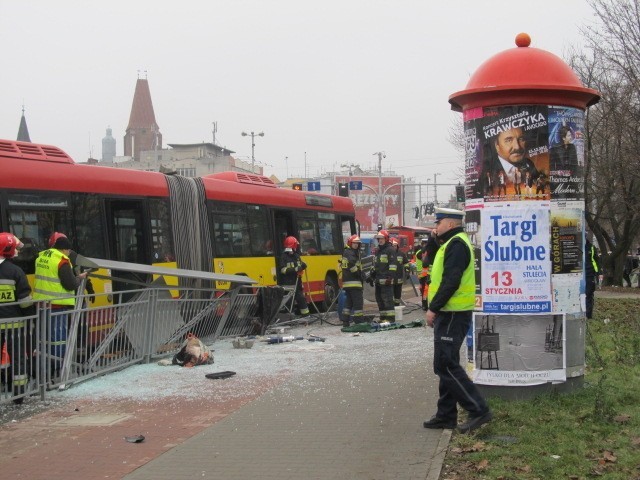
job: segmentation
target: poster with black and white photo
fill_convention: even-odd
[[[474,345],[473,349],[474,367],[472,374],[473,381],[478,384],[491,385],[525,386],[566,381],[566,332],[564,315],[489,315],[474,313]]]

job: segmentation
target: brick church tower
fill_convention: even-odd
[[[139,161],[141,151],[146,151],[160,149],[162,148],[162,136],[156,121],[149,88],[148,80],[138,78],[137,81],[128,125],[124,139],[124,155],[133,157],[133,159]]]

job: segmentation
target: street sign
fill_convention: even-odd
[[[361,181],[350,181],[349,184],[349,190],[362,190],[363,188],[363,182]]]
[[[308,191],[320,191],[321,189],[321,182],[319,181],[311,181],[309,182],[308,183]]]

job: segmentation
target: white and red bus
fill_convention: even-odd
[[[15,233],[25,245],[16,261],[28,274],[34,274],[34,263],[39,251],[46,249],[49,236],[54,230],[67,234],[76,250],[84,256],[137,263],[179,266],[183,268],[229,274],[244,274],[258,281],[260,287],[277,284],[277,260],[282,251],[282,240],[292,234],[300,241],[303,260],[309,265],[302,279],[308,296],[319,308],[330,306],[339,290],[339,262],[344,246],[344,238],[357,231],[353,204],[350,198],[279,188],[267,177],[235,172],[227,172],[192,178],[149,172],[75,163],[65,152],[53,146],[5,140],[0,141],[0,230]],[[111,285],[101,285],[107,293]]]

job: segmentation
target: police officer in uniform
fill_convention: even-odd
[[[21,242],[13,234],[4,232],[0,236],[0,318],[15,318],[14,322],[0,323],[0,349],[5,347],[9,358],[4,358],[11,363],[3,366],[11,373],[5,376],[7,382],[11,382],[14,396],[24,393],[28,380],[26,362],[27,348],[26,341],[28,333],[25,328],[26,322],[18,318],[32,314],[32,303],[31,290],[26,275],[22,269],[8,260],[14,257]],[[25,397],[20,397],[12,401],[17,404],[23,403]]]
[[[280,258],[279,270],[280,276],[280,285],[295,286],[295,302],[301,316],[308,316],[310,312],[305,297],[301,278],[304,271],[307,267],[306,263],[302,261],[300,256],[297,250],[299,246],[298,240],[292,236],[288,236],[283,241],[284,250]]]
[[[351,235],[347,240],[346,245],[341,259],[342,279],[342,288],[346,295],[342,312],[344,317],[343,324],[344,327],[349,327],[351,322],[357,324],[362,323],[364,303],[363,296],[363,277],[360,253],[361,239],[356,235]]]
[[[473,247],[462,226],[464,211],[445,208],[436,208],[436,234],[440,247],[436,253],[430,273],[431,281],[428,294],[429,304],[426,314],[426,324],[434,329],[434,371],[439,377],[439,397],[436,414],[428,421],[423,422],[424,428],[437,429],[452,429],[457,427],[457,405],[462,406],[468,413],[468,421],[458,426],[458,430],[463,433],[471,432],[492,419],[492,413],[485,400],[460,364],[460,349],[472,322],[472,313],[475,303],[475,279]]]
[[[372,282],[375,282],[375,297],[379,310],[380,318],[380,322],[395,322],[394,295],[393,285],[398,267],[395,249],[389,242],[389,234],[387,230],[382,229],[374,236],[378,243],[378,247],[375,256]]]

